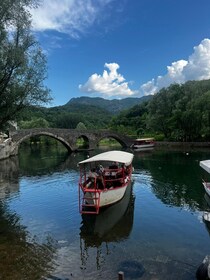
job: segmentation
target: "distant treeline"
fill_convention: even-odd
[[[91,129],[110,129],[127,135],[138,136],[153,136],[158,140],[181,141],[210,141],[210,80],[205,80],[201,81],[190,81],[182,85],[174,84],[166,88],[161,89],[157,94],[143,102],[136,100],[136,105],[126,110],[122,110],[117,115],[104,108],[101,98],[97,104],[94,98],[94,105],[90,104],[91,97],[87,104],[76,102],[70,102],[63,106],[51,108],[43,108],[28,107],[19,117],[18,123],[21,128],[40,127],[76,128]]]
[[[154,136],[158,140],[185,141],[210,141],[210,80],[204,80],[202,81],[190,81],[182,85],[174,84],[166,88],[161,89],[151,100],[142,104],[134,106],[132,109],[122,112],[117,116],[113,118],[110,125],[113,129],[117,129],[119,131],[125,127],[130,134],[133,130],[138,135],[142,135],[146,134]]]

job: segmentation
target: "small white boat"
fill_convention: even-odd
[[[139,138],[138,140],[137,138],[131,146],[131,148],[135,150],[136,151],[142,151],[150,149],[153,149],[155,145],[155,139],[153,138]]]
[[[210,174],[210,160],[203,160],[205,161],[200,161],[200,167],[204,169],[206,172]],[[202,183],[205,189],[206,193],[210,196],[210,182],[208,182],[204,180],[203,181]]]
[[[79,191],[79,207],[80,213],[85,214],[98,214],[101,207],[105,207],[113,204],[119,201],[123,198],[127,188],[131,181],[132,171],[133,170],[132,166],[133,154],[128,152],[120,151],[109,151],[97,155],[82,161],[78,163],[80,168]]]

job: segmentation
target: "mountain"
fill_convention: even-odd
[[[29,122],[36,120],[46,120],[50,127],[65,128],[76,128],[77,124],[81,122],[89,129],[101,129],[107,128],[111,120],[114,115],[118,115],[121,111],[130,109],[134,106],[139,104],[151,98],[152,97],[132,98],[127,98],[120,100],[115,99],[113,100],[107,100],[102,98],[98,98],[84,97],[72,98],[69,102],[64,105],[47,108],[45,107],[37,107],[31,106],[26,108],[19,118],[19,122],[22,121],[22,127],[30,126],[33,125]]]
[[[139,98],[131,98],[133,97],[117,100],[119,99],[108,100],[103,98],[97,97],[89,97],[81,96],[83,97],[73,98],[62,107],[72,107],[72,105],[78,106],[79,105],[84,105],[89,106],[89,105],[98,107],[108,111],[113,114],[117,114],[121,111],[124,110],[129,109],[136,105],[149,100],[153,97],[151,96],[146,96]]]

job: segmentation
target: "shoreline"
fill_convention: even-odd
[[[162,141],[156,141],[155,144],[156,147],[162,147],[175,148],[173,147],[178,148],[210,148],[210,142],[178,142]]]

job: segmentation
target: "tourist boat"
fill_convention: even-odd
[[[118,202],[108,207],[103,208],[98,215],[85,215],[87,214],[82,215],[82,221],[80,231],[81,229],[80,235],[83,239],[94,244],[93,247],[96,243],[100,239],[100,245],[106,236],[108,242],[112,235],[112,241],[117,241],[120,239],[124,239],[128,237],[131,231],[133,225],[134,207],[135,198],[133,194],[133,181],[131,184],[127,187],[124,195],[122,199]],[[116,228],[121,228],[121,230],[117,230],[117,235],[115,232]],[[123,226],[126,224],[126,227]]]
[[[210,174],[210,160],[203,160],[205,161],[200,161],[200,167],[204,169],[206,172]],[[202,183],[207,194],[210,196],[210,182],[208,182],[204,180],[203,181]]]
[[[81,261],[83,266],[87,267],[88,260],[91,264],[93,268],[95,263],[96,266],[96,271],[102,262],[104,263],[104,257],[109,256],[111,251],[108,246],[112,246],[113,242],[118,242],[121,240],[127,240],[132,230],[134,217],[134,211],[135,197],[133,193],[133,181],[131,184],[127,187],[123,198],[118,202],[108,207],[101,209],[99,215],[89,215],[87,214],[81,215],[82,220],[80,230],[80,245]],[[89,258],[95,253],[97,257],[95,258],[96,262],[94,263],[93,258]]]
[[[131,148],[135,150],[136,151],[141,151],[151,149],[153,149],[155,145],[155,139],[153,138],[139,138],[134,141],[134,142],[131,146]]]
[[[104,256],[110,254],[109,246],[114,243],[120,242],[120,240],[127,240],[132,230],[134,217],[134,211],[135,197],[133,194],[133,182],[131,182],[131,187],[126,188],[124,196],[120,201],[108,207],[101,209],[99,215],[86,215],[88,214],[81,215],[82,218],[80,230],[80,249],[82,265],[86,265],[90,260],[92,268],[96,264],[96,268],[104,262]],[[95,262],[94,264],[91,255],[96,254]]]
[[[131,178],[133,169],[132,166],[133,154],[128,152],[120,151],[109,151],[94,156],[82,161],[78,163],[80,169],[79,190],[79,209],[80,213],[85,214],[98,214],[100,208],[109,206],[121,200],[124,196],[126,189],[131,182]]]

